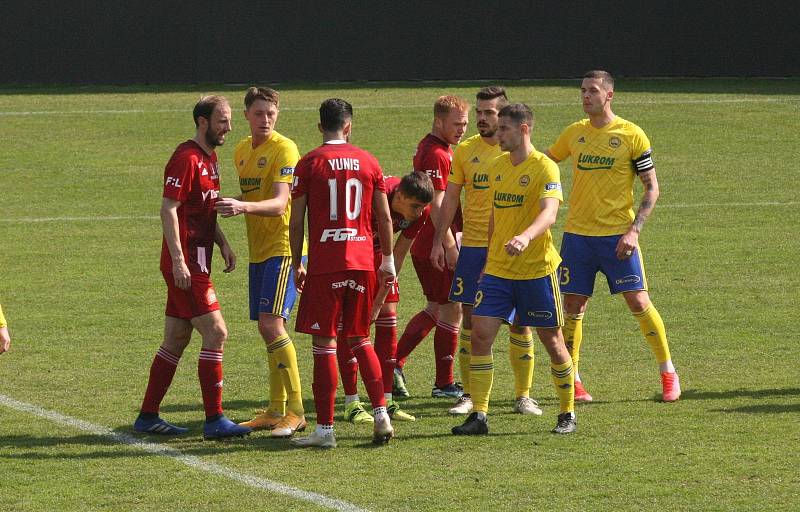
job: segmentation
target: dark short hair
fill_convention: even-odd
[[[254,102],[259,99],[274,104],[276,108],[279,108],[279,93],[271,88],[261,87],[250,87],[247,91],[244,100],[245,108],[249,109]]]
[[[585,73],[583,77],[585,80],[586,78],[593,79],[600,79],[603,84],[605,85],[607,90],[614,90],[614,79],[612,75],[608,72],[603,70],[592,70]]]
[[[534,116],[532,111],[526,104],[520,103],[506,105],[506,106],[501,109],[498,115],[500,117],[506,117],[512,119],[515,123],[520,124],[524,123],[533,128],[534,122]]]
[[[508,98],[505,87],[494,85],[496,86],[489,86],[481,88],[476,95],[476,100],[492,100],[496,98],[502,98],[501,102],[504,106],[508,102]]]
[[[208,95],[200,98],[193,110],[193,117],[196,127],[199,126],[198,120],[201,116],[209,121],[213,113],[216,108],[221,105],[230,105],[226,97],[219,95]]]
[[[340,130],[344,127],[345,123],[348,119],[352,119],[353,113],[353,109],[351,104],[344,100],[336,98],[331,98],[323,101],[319,109],[320,117],[320,121],[323,131],[330,132],[335,132]]]
[[[434,190],[431,180],[427,174],[413,171],[402,177],[398,187],[405,197],[413,198],[423,203],[429,203],[433,200]]]

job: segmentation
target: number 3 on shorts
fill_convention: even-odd
[[[567,285],[570,281],[569,268],[562,266],[559,268],[560,272],[560,285]]]
[[[455,290],[453,291],[453,295],[462,295],[464,291],[463,282],[463,278],[457,277],[456,279],[455,286]]]

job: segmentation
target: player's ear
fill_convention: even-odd
[[[349,140],[349,136],[351,135],[352,131],[352,120],[346,120],[344,124],[343,129],[343,133],[345,137],[346,140]]]
[[[317,126],[320,133],[324,133],[321,123],[318,123]]]

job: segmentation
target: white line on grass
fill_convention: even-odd
[[[320,506],[340,511],[357,512],[368,512],[353,504],[319,494],[243,473],[216,463],[205,461],[195,456],[187,455],[174,448],[160,444],[143,441],[130,435],[113,431],[109,428],[97,425],[52,411],[2,395],[0,395],[0,404],[15,410],[31,414],[59,424],[95,435],[109,438],[121,444],[132,446],[155,455],[165,456],[176,460],[191,468],[227,478],[251,487],[284,495]]]
[[[103,221],[147,220],[155,220],[160,218],[154,215],[152,216],[90,216],[80,217],[76,216],[54,217],[30,217],[8,218],[0,219],[0,222],[7,223],[31,223],[38,222],[42,223],[51,222],[80,222]],[[782,206],[793,206],[800,205],[799,201],[791,201],[789,202],[771,202],[729,203],[699,203],[681,204],[677,203],[657,204],[656,209],[687,208],[724,207],[759,207]],[[560,209],[567,209],[566,204]]]
[[[0,111],[0,117],[18,117],[48,115],[112,115],[135,114],[184,113],[188,111],[184,109],[109,109],[81,110],[22,111]],[[630,101],[616,100],[615,105],[668,105],[701,104],[777,103],[798,102],[800,98],[790,97],[786,98],[736,98],[667,100],[634,100]],[[429,108],[428,104],[390,104],[386,105],[363,105],[357,106],[357,110],[384,109],[406,109]],[[532,107],[554,107],[575,106],[577,102],[572,101],[568,102],[532,102]],[[283,107],[281,111],[316,111],[319,107]]]

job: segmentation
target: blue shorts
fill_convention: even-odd
[[[614,294],[631,291],[647,290],[647,285],[641,252],[638,246],[630,257],[620,261],[616,256],[616,246],[622,235],[600,236],[586,236],[564,232],[561,249],[562,262],[559,268],[560,283],[562,293],[588,296],[592,296],[596,275],[598,271],[606,276],[610,292]]]
[[[516,308],[516,325],[540,328],[554,328],[563,326],[563,320],[561,298],[556,272],[541,278],[522,280],[512,280],[486,274],[481,278],[472,315],[497,318],[506,321]]]
[[[474,304],[475,298],[478,288],[478,282],[482,271],[486,262],[488,249],[485,247],[461,247],[449,295],[450,301],[470,305]]]
[[[266,313],[284,318],[288,320],[297,296],[292,266],[290,256],[274,256],[260,263],[249,263],[249,292],[250,320],[258,321],[260,313]],[[302,257],[305,264],[306,258]]]

